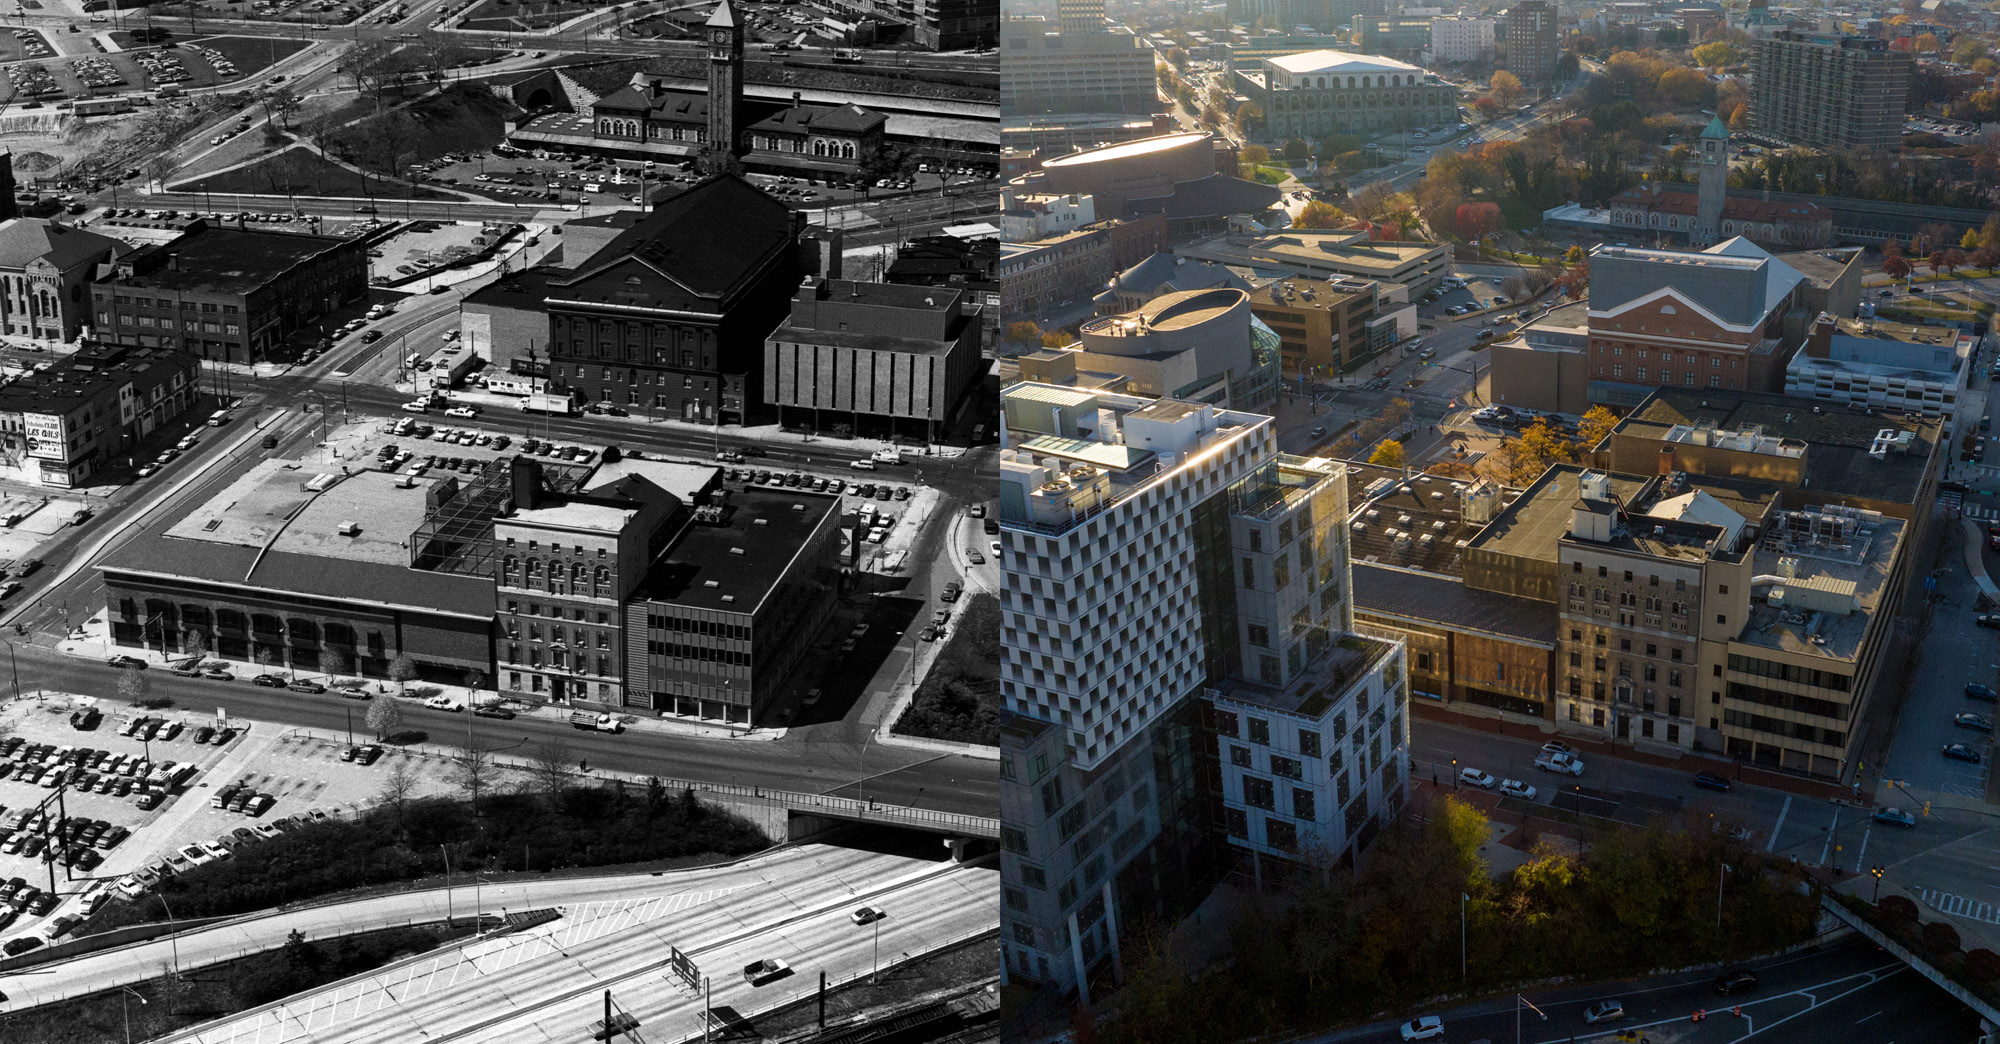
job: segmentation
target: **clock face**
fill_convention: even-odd
[[[718,46],[725,46],[730,43],[731,35],[726,29],[718,29],[712,32],[712,42]]]

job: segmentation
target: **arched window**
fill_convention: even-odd
[[[536,559],[531,558],[526,560],[525,576],[526,580],[526,586],[537,586],[541,579],[541,563]]]
[[[572,566],[571,573],[571,593],[578,594],[583,592],[588,582],[589,568],[579,562]]]
[[[611,597],[611,574],[609,568],[601,565],[596,568],[593,584],[592,593],[594,597]]]
[[[519,567],[519,561],[515,555],[508,555],[503,558],[501,578],[501,583],[506,586],[518,586],[517,582]]]
[[[1347,82],[1347,87],[1351,89],[1356,86],[1356,78],[1352,76],[1349,76]]]
[[[1401,75],[1391,76],[1391,86],[1398,87],[1402,85]]]
[[[1318,77],[1317,84],[1318,88],[1325,89],[1326,85],[1326,81],[1325,77]]]

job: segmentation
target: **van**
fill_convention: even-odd
[[[229,411],[225,409],[214,411],[206,422],[207,426],[214,427],[219,427],[225,425],[230,419]]]

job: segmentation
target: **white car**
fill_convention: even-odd
[[[1584,772],[1584,762],[1572,755],[1545,751],[1535,760],[1535,765],[1538,769],[1573,776],[1581,776]]]
[[[1501,780],[1499,788],[1503,795],[1530,801],[1534,800],[1537,792],[1535,787],[1513,779]]]
[[[864,926],[886,917],[886,913],[880,909],[870,906],[864,906],[851,912],[850,918],[854,924]]]
[[[1470,767],[1461,770],[1459,777],[1460,782],[1466,785],[1484,789],[1491,788],[1496,784],[1495,778],[1486,772]]]
[[[1429,1015],[1409,1021],[1400,1027],[1401,1040],[1408,1042],[1441,1039],[1445,1033],[1441,1016]]]
[[[473,418],[477,416],[477,410],[469,406],[457,406],[449,409],[445,411],[445,415],[449,417],[468,419]]]
[[[441,694],[425,700],[424,705],[429,708],[451,712],[457,712],[463,709],[463,705],[455,701],[446,695]]]
[[[428,403],[422,400],[416,400],[402,404],[401,409],[408,412],[419,413],[425,413],[428,409]]]

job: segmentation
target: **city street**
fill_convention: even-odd
[[[1448,1041],[1521,1042],[1525,1044],[1609,1044],[1620,1031],[1636,1031],[1653,1044],[1791,1044],[1806,1041],[1828,1044],[1968,1044],[1979,1036],[1978,1017],[1950,996],[1865,940],[1845,939],[1819,950],[1747,965],[1761,979],[1758,987],[1733,997],[1718,996],[1709,985],[1717,970],[1695,971],[1624,983],[1529,991],[1524,998],[1547,1014],[1545,1021],[1510,995],[1442,1011]],[[1383,1044],[1399,1040],[1395,1024],[1382,1024],[1307,1039],[1310,1044]],[[1602,1000],[1622,1000],[1628,1014],[1622,1019],[1593,1026],[1583,1021],[1582,1011]],[[1708,1013],[1699,1024],[1690,1020],[1697,1009]],[[1731,1013],[1740,1004],[1741,1017]]]

